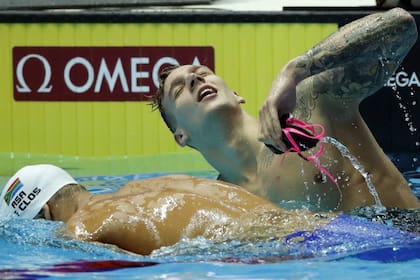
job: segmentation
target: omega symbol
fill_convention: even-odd
[[[18,83],[16,87],[17,91],[23,93],[27,93],[32,92],[32,89],[28,87],[23,74],[23,70],[26,62],[31,58],[38,59],[43,65],[45,73],[43,82],[36,92],[43,93],[47,93],[52,91],[52,85],[49,85],[51,78],[51,67],[48,61],[43,56],[36,54],[28,54],[19,61],[17,65],[16,72]]]

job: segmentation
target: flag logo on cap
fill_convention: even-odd
[[[15,195],[22,189],[23,185],[18,177],[16,179],[10,186],[7,190],[5,195],[4,198],[4,199],[8,206],[9,204],[10,206],[10,202]]]

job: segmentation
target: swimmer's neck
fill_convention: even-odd
[[[259,126],[257,120],[244,111],[235,118],[226,119],[225,126],[223,135],[219,135],[213,143],[214,145],[199,149],[202,154],[206,159],[220,174],[220,179],[237,183],[249,180],[248,176],[255,176],[257,167],[257,159],[260,152],[264,145],[257,139]]]
[[[71,205],[69,205],[68,211],[72,211],[73,212],[66,221],[65,219],[64,222],[66,222],[76,213],[81,209],[90,201],[95,198],[99,198],[100,195],[95,195],[86,190],[82,190],[84,191],[80,191],[74,194],[74,201],[73,206]]]
[[[82,208],[85,205],[95,197],[96,196],[88,191],[83,191],[78,194],[77,201],[78,209]]]

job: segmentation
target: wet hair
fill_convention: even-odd
[[[49,202],[54,202],[62,199],[66,199],[70,197],[74,193],[82,191],[86,191],[86,188],[83,186],[79,184],[67,184],[67,185],[63,187],[58,191],[50,198]]]
[[[162,118],[167,126],[170,130],[172,132],[176,131],[170,123],[168,114],[165,112],[162,104],[164,96],[164,88],[167,77],[176,69],[180,66],[178,65],[172,65],[170,66],[165,68],[160,72],[159,77],[159,86],[157,90],[155,95],[152,98],[151,107],[152,105],[152,110],[154,111],[158,109],[160,113]]]
[[[74,195],[72,194],[82,191],[87,191],[87,190],[83,185],[71,183],[64,186],[59,190],[49,199],[47,203],[55,203],[59,204],[61,200],[66,199],[70,199],[68,198]],[[43,207],[34,218],[35,219],[46,219],[45,212]]]

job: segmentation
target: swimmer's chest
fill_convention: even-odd
[[[262,195],[273,201],[290,200],[299,200],[303,199],[320,188],[322,188],[330,184],[322,178],[320,171],[311,163],[303,159],[296,154],[289,153],[286,156],[282,155],[275,155],[268,161],[266,160],[259,166],[257,175],[255,177],[255,181],[249,183],[259,187],[258,188]]]

